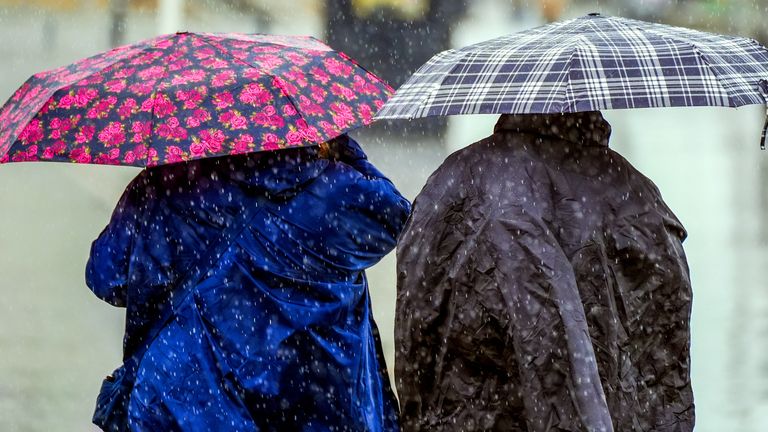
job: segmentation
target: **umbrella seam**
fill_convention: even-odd
[[[155,47],[155,43],[161,38],[169,36],[170,35],[163,35],[151,40],[151,45],[148,40],[144,46],[135,53],[114,61],[110,63],[106,66],[88,73],[79,79],[71,83],[55,88],[40,106],[35,110],[38,111],[48,103],[58,92],[92,76],[97,73],[118,63],[126,60],[131,59],[140,54],[145,53],[147,49],[151,49]],[[14,137],[5,151],[9,153],[11,149],[18,140],[18,136],[21,132],[38,114],[38,112],[25,123],[22,123],[12,132],[9,138]],[[44,80],[39,75],[70,66],[71,65],[65,65],[60,67],[37,73],[32,75],[25,83],[31,83],[40,80]],[[107,53],[99,53],[84,59],[88,59]],[[14,92],[8,99],[5,106],[12,99],[16,92]],[[131,45],[122,45],[126,47]],[[115,47],[115,49],[120,47]]]
[[[150,135],[146,141],[146,146],[144,167],[145,169],[149,167],[149,149],[151,148],[151,144],[154,140],[155,121],[156,103],[157,96],[160,91],[159,89],[152,93],[152,110],[150,116]],[[167,78],[168,74],[167,67],[163,79]]]
[[[440,90],[448,76],[457,67],[454,64],[451,69],[444,73],[440,81],[432,83],[429,92],[420,99],[417,106],[410,110],[407,119],[412,120],[418,118],[434,117],[445,116],[445,114],[435,113],[431,113],[428,108],[430,108],[428,104],[430,99]],[[431,64],[432,60],[439,55],[444,54],[462,54],[462,59],[465,58],[462,50],[450,49],[445,51],[438,53],[420,67],[398,90],[398,91],[412,82],[418,84],[418,79],[416,79],[416,75],[421,72],[426,75],[427,71],[422,72],[422,68],[429,66],[435,67],[437,63]],[[378,119],[403,119],[402,114],[403,108],[388,108],[391,113],[381,116],[377,115]]]
[[[255,43],[256,41],[246,39],[246,40],[235,38],[243,33],[219,32],[191,32],[186,34],[190,36],[196,36],[201,38],[206,37],[211,37],[213,38],[218,37]],[[281,35],[277,35],[266,33],[248,33],[247,35],[271,37],[276,36],[296,38],[304,38],[313,40],[332,49],[322,51],[332,52],[333,51],[332,47],[328,47],[324,42],[312,36]],[[281,47],[297,49],[299,47],[273,41],[257,41],[261,44],[279,46]],[[210,42],[206,41],[204,42],[211,44]]]
[[[354,64],[354,65],[368,73],[368,75],[387,87],[387,89],[390,93],[390,97],[394,93],[394,89],[389,83],[385,81],[380,77],[369,70],[363,66],[350,56],[343,52],[339,50],[335,50],[335,52],[348,61]]]
[[[417,75],[421,73],[426,74],[426,66],[436,66],[432,62],[437,57],[441,55],[456,54],[464,49],[449,49],[435,54],[426,62],[417,68],[417,69],[403,84],[399,86],[395,93],[375,115],[373,120],[403,119],[412,120],[416,118],[431,117],[440,115],[425,113],[423,110],[425,104],[439,89],[446,77],[441,78],[441,82],[433,83],[432,87],[426,95],[420,98],[417,106],[408,111],[412,112],[405,117],[402,117],[402,112],[405,108],[393,108],[390,104],[391,100],[397,97],[397,92],[405,88],[413,83],[418,83]],[[389,113],[382,115],[381,111],[390,111]]]
[[[589,97],[589,89],[587,89],[587,99],[590,106],[590,110],[595,110],[614,109],[611,98],[603,99],[596,97],[593,98]],[[580,49],[594,52],[597,48],[582,32],[575,37],[574,48],[574,57]],[[592,25],[594,21],[588,17],[582,17],[579,21],[579,26],[575,29],[580,31],[582,27]],[[572,81],[571,79],[573,71],[573,57],[569,62],[568,76],[569,80],[568,87],[572,92]],[[607,86],[604,75],[595,80],[595,86],[602,81],[605,88]],[[574,96],[573,112],[577,112],[578,102]],[[600,63],[599,57],[591,59],[592,63],[596,64]],[[629,86],[622,84],[622,90],[628,90]],[[603,30],[596,24],[596,28],[591,30]],[[590,58],[589,52],[585,56],[586,60]],[[582,73],[586,69],[582,63]],[[595,72],[603,70],[596,67]],[[614,49],[616,46],[612,44],[611,49]],[[606,89],[606,94],[610,93]],[[585,82],[588,81],[585,77]]]
[[[720,80],[720,77],[712,70],[712,66],[705,56],[694,43],[676,39],[658,32],[651,28],[632,27],[627,23],[620,20],[611,19],[611,21],[615,22],[627,28],[635,30],[645,31],[654,35],[662,39],[689,46],[696,53],[700,56],[703,65],[705,65],[707,70],[711,73],[718,85],[725,94],[728,100],[730,107],[736,107],[729,91],[725,88]]]
[[[572,84],[571,73],[573,69],[573,65],[574,59],[578,50],[578,44],[575,43],[568,61],[568,65],[567,80],[564,91],[563,105],[562,103],[560,112],[566,112],[565,107],[569,105],[568,97],[569,93],[573,93]],[[575,94],[573,98],[573,109],[575,113],[577,103]]]
[[[323,41],[319,39],[312,36],[308,36],[308,38],[312,39],[331,48],[330,52],[336,52],[340,56],[368,74],[368,76],[374,79],[385,86],[387,91],[389,94],[387,100],[394,94],[395,90],[390,84],[367,68],[359,63],[359,62],[344,52],[328,45]],[[364,122],[365,126],[371,123],[375,120],[370,121],[372,122],[366,123]],[[310,69],[309,73],[316,76]]]
[[[567,78],[567,82],[564,90],[565,92],[563,99],[563,104],[561,107],[561,112],[567,112],[563,109],[567,101],[569,91],[573,92],[571,75],[573,68],[574,59],[579,48],[579,43],[585,39],[583,35],[579,34],[574,38],[572,46],[572,51],[568,61]],[[587,25],[590,21],[586,20],[580,20],[580,23],[576,30],[580,30],[583,26]],[[573,112],[576,112],[577,103],[575,95],[573,101]],[[569,21],[567,21],[561,25],[561,27],[565,25]],[[577,21],[575,19],[570,21]]]
[[[152,110],[150,116],[150,135],[146,142],[144,169],[149,167],[150,159],[149,149],[153,147],[151,145],[154,140],[154,135],[156,115],[156,100],[161,91],[168,87],[163,88],[163,82],[169,77],[169,68],[165,65],[162,78],[158,80],[158,88],[152,93]],[[174,36],[178,36],[178,34],[169,36],[169,39]]]
[[[432,96],[440,90],[448,76],[452,74],[457,68],[458,64],[456,64],[445,73],[440,82],[436,83],[427,95],[420,100],[418,108],[414,109],[414,114],[410,115],[409,119],[425,117],[438,116],[443,116],[439,114],[429,114],[424,112],[425,105]],[[481,42],[459,49],[450,49],[437,54],[435,56],[445,53],[456,54],[461,53],[461,59],[465,59],[467,54],[472,52],[463,52],[468,48],[483,44],[495,40],[490,38],[490,40]],[[577,42],[574,42],[572,46],[573,50],[569,58],[569,66],[572,62],[577,46]],[[570,68],[569,67],[568,79],[565,90],[567,96],[567,91],[571,86]],[[379,119],[396,118],[400,118],[392,114],[392,116],[381,116]],[[510,37],[514,36],[518,33],[514,33],[506,36]],[[428,65],[432,59],[431,59],[421,67]],[[586,25],[586,23],[582,21],[581,26]],[[575,21],[577,20],[575,19],[566,22]],[[413,76],[408,79],[409,82]],[[546,27],[545,25],[538,28]],[[565,104],[562,102],[561,106]],[[416,71],[418,74],[419,70]]]
[[[31,119],[22,125],[20,125],[14,130],[10,132],[7,148],[0,148],[0,157],[1,157],[10,152],[11,149],[17,141],[21,131],[28,126],[29,122],[37,116],[36,113]],[[11,113],[11,102],[15,94],[25,86],[33,81],[35,77],[33,76],[27,79],[14,93],[10,95],[8,99],[0,110],[0,116],[5,112]],[[53,97],[54,91],[42,106],[44,106]],[[13,136],[13,140],[9,139]],[[20,106],[17,102],[17,107]]]
[[[455,63],[444,75],[439,82],[435,83],[427,95],[421,99],[418,106],[413,110],[413,114],[409,114],[409,120],[419,118],[425,114],[428,114],[424,117],[441,116],[440,114],[430,114],[428,109],[425,112],[425,108],[429,108],[426,104],[440,89],[447,78],[457,66]],[[437,54],[435,56],[445,53],[447,58],[448,54],[455,55],[461,53],[461,59],[466,58],[466,53],[461,52],[461,50],[453,49],[448,50]],[[421,68],[429,64],[429,61],[421,66],[408,80],[409,82],[421,69]],[[409,83],[406,80],[405,84]],[[397,118],[396,116],[391,118]]]
[[[191,34],[189,35],[194,36],[213,47],[218,51],[223,54],[234,59],[235,61],[245,65],[255,70],[261,71],[258,67],[234,56],[228,53],[214,42],[207,39],[207,37],[199,34]],[[296,111],[298,116],[306,123],[309,124],[298,106],[289,94],[283,89],[281,85],[277,84],[276,85]],[[274,79],[278,78],[277,76],[265,71],[265,75],[272,77]],[[328,140],[344,134],[340,131],[339,135],[329,137]],[[321,144],[312,141],[310,145],[316,145]],[[303,140],[308,141],[304,137]]]

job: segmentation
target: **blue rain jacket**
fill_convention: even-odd
[[[411,206],[370,162],[356,143],[349,138],[338,159],[319,159],[315,149],[288,150],[199,161],[144,170],[127,188],[105,230],[93,244],[86,272],[87,284],[98,297],[113,305],[126,308],[125,361],[136,363],[133,375],[119,368],[104,384],[117,382],[129,391],[120,416],[113,415],[99,425],[109,430],[164,431],[398,431],[397,405],[387,378],[364,272],[393,248]],[[102,388],[99,403],[113,390]]]

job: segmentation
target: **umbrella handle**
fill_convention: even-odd
[[[763,128],[761,136],[760,150],[766,150],[766,133],[768,130],[768,108],[767,106],[766,113],[766,119]]]
[[[766,105],[766,119],[762,130],[761,141],[760,146],[761,150],[766,150],[766,135],[768,131],[768,81],[764,79],[760,79],[758,83],[758,88],[765,101]]]

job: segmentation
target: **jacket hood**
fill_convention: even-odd
[[[266,192],[273,196],[291,197],[302,190],[308,182],[310,182],[322,174],[328,166],[329,160],[318,157],[318,152],[316,147],[291,150],[283,150],[265,153],[249,155],[241,160],[236,160],[232,162],[235,166],[230,171],[233,180]]]
[[[596,145],[607,146],[610,139],[611,127],[599,111],[547,114],[502,114],[494,128],[494,133],[514,132],[532,134],[547,138],[554,138],[584,145]]]

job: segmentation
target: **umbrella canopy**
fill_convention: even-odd
[[[439,53],[424,65],[402,86],[376,116],[382,119],[409,118],[463,114],[504,113],[558,113],[629,108],[691,106],[722,106],[735,107],[750,104],[766,104],[766,99],[759,86],[760,79],[768,79],[768,50],[754,40],[710,33],[622,18],[591,14],[583,17],[540,27],[462,48]]]
[[[391,94],[391,87],[344,55],[311,37],[230,34],[176,33],[114,49],[60,68],[34,75],[18,90],[0,110],[0,162],[48,161],[149,166],[201,158],[318,144],[371,122],[373,115]]]

